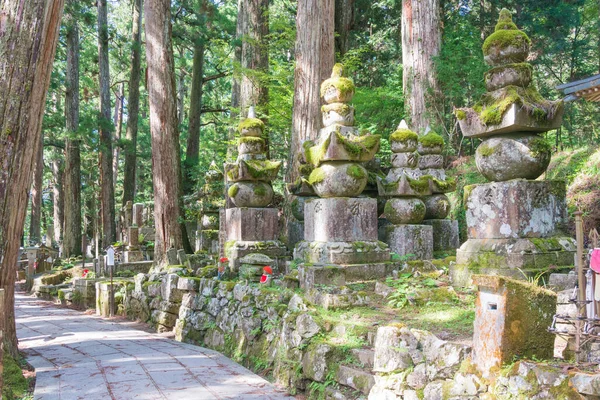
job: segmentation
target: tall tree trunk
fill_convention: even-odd
[[[98,0],[98,43],[99,65],[100,106],[99,125],[100,137],[99,148],[101,191],[102,238],[102,246],[105,247],[115,242],[116,238],[115,213],[114,192],[112,168],[112,147],[111,132],[113,128],[111,119],[110,86],[108,42],[107,5],[106,0]]]
[[[43,132],[36,152],[33,182],[31,193],[31,210],[29,234],[30,242],[36,244],[41,243],[41,222],[42,200],[43,170]]]
[[[243,75],[240,88],[240,109],[241,115],[246,116],[250,106],[256,106],[257,113],[264,121],[268,115],[268,88],[265,77],[268,72],[268,51],[267,38],[269,33],[268,20],[268,14],[269,0],[244,0],[244,24],[246,31],[242,45],[242,61]]]
[[[124,84],[122,81],[119,86],[119,90],[116,97],[114,115],[115,134],[115,138],[118,142],[122,136],[123,110],[124,104]],[[113,166],[112,164],[113,177],[114,191],[116,192],[118,174],[118,170],[120,154],[120,146],[116,145],[113,151]]]
[[[123,189],[123,199],[122,204],[125,205],[129,201],[133,202],[135,193],[136,171],[136,154],[140,93],[139,89],[140,85],[141,69],[141,48],[142,0],[134,0],[132,14],[132,48],[130,77],[128,86],[129,90],[128,99],[128,118],[126,136],[126,144],[124,148],[125,157]]]
[[[68,11],[65,15],[67,30],[66,40],[67,44],[66,83],[65,108],[67,137],[65,144],[64,198],[64,213],[63,252],[65,257],[81,255],[82,228],[81,205],[81,170],[80,141],[78,136],[79,122],[79,38],[78,23],[73,11],[76,0],[68,0]]]
[[[336,47],[336,51],[339,52],[342,58],[349,49],[349,35],[353,25],[354,17],[354,8],[355,0],[335,0],[335,29],[336,35],[335,39]]]
[[[428,112],[428,105],[433,110],[433,100],[439,91],[433,58],[439,54],[441,43],[441,26],[439,0],[402,0],[402,53],[403,75],[403,87],[406,111],[406,115],[410,120],[412,130],[422,133],[428,125],[434,125],[435,119]]]
[[[64,218],[64,194],[63,189],[64,171],[62,163],[59,158],[55,158],[52,163],[53,181],[53,221],[54,241],[62,250],[63,246],[62,242],[63,240]]]
[[[22,236],[27,205],[27,196],[32,180],[35,155],[39,145],[45,102],[50,79],[64,4],[64,0],[5,0],[0,5],[0,92],[4,101],[0,101],[0,214],[0,288],[5,289],[4,309],[0,311],[0,317],[5,318],[4,349],[15,358],[18,352],[14,311],[14,287],[20,240]]]
[[[236,28],[236,40],[234,50],[234,70],[232,82],[231,109],[231,117],[232,125],[228,131],[228,143],[226,156],[226,160],[230,161],[233,160],[236,149],[235,136],[237,121],[240,113],[241,75],[238,68],[241,67],[242,53],[242,41],[245,34],[244,11],[244,0],[238,0],[238,10]],[[228,195],[224,197],[228,199]]]
[[[180,127],[183,123],[185,115],[185,109],[184,111],[185,103],[186,88],[185,81],[185,72],[182,67],[179,74],[177,77],[177,106],[178,124]],[[183,49],[179,48],[180,59],[183,59],[184,57]]]
[[[189,194],[193,192],[196,181],[195,167],[199,164],[199,146],[201,117],[203,86],[204,64],[204,41],[198,41],[194,47],[193,70],[191,95],[190,100],[189,123],[186,152],[186,157],[184,165],[183,185],[184,193]]]
[[[292,136],[288,166],[285,182],[294,183],[299,176],[298,169],[299,159],[302,153],[302,144],[307,140],[315,140],[322,125],[320,86],[323,81],[331,75],[334,62],[334,0],[307,0],[299,2],[296,21],[297,27],[296,50],[296,64],[294,78],[294,97],[292,115]]]
[[[156,238],[155,245],[155,260],[160,267],[166,265],[166,250],[172,247],[181,248],[183,243],[181,226],[178,220],[180,215],[180,205],[179,196],[181,192],[180,181],[181,172],[179,156],[180,152],[178,131],[173,50],[171,38],[171,13],[169,0],[145,0],[145,11],[146,55],[148,70],[148,79],[150,118],[150,127],[152,142],[152,160]]]

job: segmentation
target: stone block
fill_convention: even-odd
[[[554,342],[555,336],[546,329],[551,325],[556,309],[557,295],[553,292],[529,283],[499,276],[475,275],[472,280],[479,287],[476,303],[476,311],[473,340],[473,361],[485,378],[495,368],[500,367],[503,363],[512,361],[515,356],[529,358],[550,359],[553,355]]]
[[[423,224],[431,226],[433,230],[433,251],[439,251],[456,250],[460,245],[459,230],[458,221],[447,219],[432,219],[423,221]]]
[[[478,138],[492,136],[497,134],[514,132],[518,131],[529,132],[544,132],[559,128],[562,122],[562,115],[565,109],[561,106],[556,112],[554,117],[551,121],[545,120],[541,121],[536,117],[531,115],[528,110],[514,103],[503,115],[502,123],[493,125],[485,125],[474,111],[465,108],[468,117],[458,121],[464,137]]]
[[[444,163],[444,159],[443,155],[439,154],[430,154],[426,155],[420,155],[418,161],[418,167],[421,169],[435,168],[436,169],[443,168]]]
[[[263,254],[275,260],[275,262],[272,267],[277,266],[280,270],[284,270],[285,263],[289,258],[287,249],[283,243],[277,240],[271,240],[267,241],[230,241],[225,244],[225,254],[229,259],[229,267],[233,273],[238,273],[240,266],[240,259],[249,254],[256,253]]]
[[[377,241],[377,200],[368,198],[351,198],[341,197],[333,198],[313,199],[305,203],[305,240],[311,242],[343,242],[366,241]]]
[[[167,261],[168,261],[168,265],[179,265],[179,261],[177,255],[177,249],[171,248],[166,251]]]
[[[380,263],[371,263],[373,264],[337,265],[314,265],[300,264],[298,267],[298,277],[301,289],[309,289],[316,285],[337,286],[343,286],[347,284],[384,278],[391,275],[394,268],[394,264]]]
[[[177,252],[177,256],[179,264],[182,265],[190,266],[187,255],[186,256],[185,250],[181,249],[180,248]]]
[[[144,256],[142,251],[125,251],[124,254],[124,262],[127,263],[137,262],[144,261]]]
[[[226,210],[226,228],[228,241],[262,241],[277,240],[279,236],[279,228],[278,209],[274,208],[237,208],[231,208]]]
[[[405,153],[396,153],[392,154],[391,159],[391,163],[394,168],[415,168],[418,166],[419,158],[418,153],[414,152],[407,152]]]
[[[407,256],[411,259],[416,259],[425,260],[433,258],[433,228],[428,225],[391,225],[387,228],[386,239],[391,251],[401,256]]]
[[[350,242],[310,242],[304,241],[299,243],[294,250],[294,258],[303,260],[308,263],[346,265],[378,263],[390,261],[390,250],[386,244],[378,241]]]
[[[564,181],[536,181],[514,180],[505,182],[498,182],[466,186],[465,191],[466,217],[468,238],[473,239],[534,238],[541,238],[559,235],[564,230],[567,220],[566,197],[566,187]]]
[[[341,365],[338,370],[336,377],[336,381],[342,385],[350,387],[361,392],[365,395],[368,395],[372,388],[375,384],[375,378],[372,374],[356,369]]]
[[[144,224],[143,221],[143,217],[144,205],[141,203],[137,203],[132,206],[133,213],[132,220],[132,224],[138,227],[140,227]]]
[[[390,326],[378,327],[375,339],[374,347],[375,349],[373,371],[386,373],[409,368],[414,365],[412,358],[410,354],[410,350],[417,349],[418,341],[408,329]]]
[[[573,238],[567,237],[552,237],[550,238],[489,239],[468,239],[457,251],[456,265],[450,266],[450,275],[454,286],[469,286],[471,274],[484,274],[508,276],[517,279],[524,279],[524,273],[534,275],[540,271],[552,265],[559,266],[574,266],[574,257],[576,250],[576,244]]]

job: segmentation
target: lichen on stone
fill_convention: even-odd
[[[334,103],[330,104],[323,105],[320,110],[324,113],[329,113],[327,112],[333,111],[343,116],[347,115],[352,111],[352,107],[345,103]]]
[[[454,112],[454,113],[457,119],[460,120],[465,120],[467,116],[466,117],[466,112],[462,110],[459,109]]]
[[[357,180],[361,180],[365,178],[367,176],[364,168],[356,164],[352,164],[354,165],[350,165],[347,169],[347,174],[351,177]]]
[[[245,143],[251,144],[258,143],[264,144],[265,142],[265,140],[261,138],[257,137],[249,136],[244,136],[246,137],[241,137],[239,138],[239,142],[240,144]]]
[[[322,182],[325,178],[325,173],[323,169],[319,168],[315,168],[311,173],[308,180],[309,184],[314,185],[314,184]]]
[[[259,184],[254,186],[253,193],[257,196],[265,196],[267,193],[267,191],[264,185]]]
[[[228,195],[230,198],[234,198],[237,194],[239,190],[239,188],[237,184],[235,184],[230,187],[229,187],[228,191]]]
[[[247,160],[243,161],[247,167],[248,171],[252,177],[257,179],[264,178],[270,178],[277,173],[281,165],[281,161],[259,160]]]
[[[333,87],[337,90],[343,95],[354,92],[355,88],[354,83],[349,79],[344,76],[344,70],[343,65],[338,63],[334,66],[331,77],[323,82],[321,86],[320,93],[322,98],[328,90]]]
[[[264,130],[265,126],[264,122],[261,120],[257,118],[246,118],[239,123],[238,127],[238,131],[241,132],[244,130],[249,129],[257,128],[263,130]]]

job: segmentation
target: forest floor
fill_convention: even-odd
[[[219,399],[286,399],[290,398],[267,381],[215,351],[175,341],[160,335],[147,332],[143,325],[120,319],[104,319],[62,307],[58,307],[53,303],[16,293],[16,321],[20,346],[30,364],[36,368],[36,383],[34,397],[38,399],[83,399],[87,400],[102,399]]]

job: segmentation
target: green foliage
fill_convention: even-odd
[[[436,281],[430,277],[416,277],[411,273],[406,273],[398,275],[398,279],[389,279],[385,282],[396,289],[395,291],[388,296],[388,304],[395,308],[403,308],[409,304],[416,291],[423,288],[432,288],[437,287]]]

